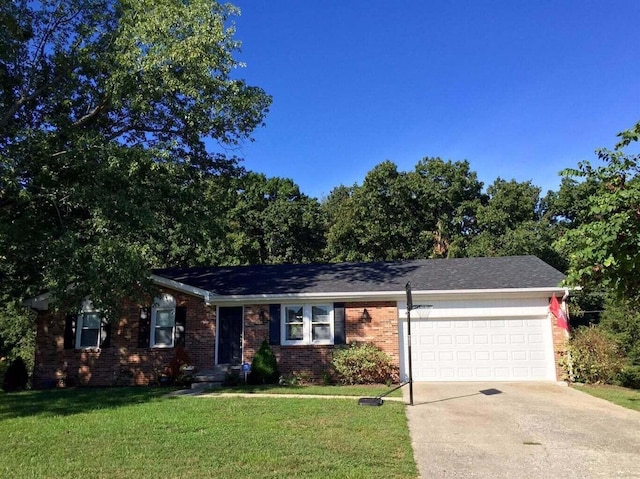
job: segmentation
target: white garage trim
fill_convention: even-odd
[[[555,363],[551,325],[548,316],[548,298],[509,298],[466,301],[434,301],[431,308],[416,309],[411,312],[412,344],[412,368],[414,381],[484,381],[489,380],[506,381],[555,380]],[[407,381],[408,375],[406,303],[398,303],[401,377]],[[414,298],[414,305],[425,303]]]

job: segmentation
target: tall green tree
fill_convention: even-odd
[[[552,245],[555,238],[552,222],[544,214],[540,197],[540,188],[534,185],[530,181],[522,182],[497,178],[487,189],[488,200],[477,211],[477,233],[469,240],[466,252],[467,256],[489,256],[534,255],[561,270],[565,268],[565,261]]]
[[[485,200],[482,190],[483,184],[477,178],[476,172],[472,171],[467,161],[445,161],[439,158],[427,158],[418,162],[409,177],[416,200],[414,214],[421,241],[415,248],[417,255],[421,257],[447,257],[463,255],[466,242],[477,230],[477,211]]]
[[[354,187],[352,195],[343,199],[339,205],[335,214],[335,221],[328,232],[327,247],[328,255],[332,261],[374,261],[402,259],[411,255],[411,231],[415,231],[412,202],[416,201],[406,180],[406,174],[399,171],[392,161],[384,161],[368,172],[361,186]]]
[[[593,290],[605,290],[622,300],[628,300],[640,308],[640,155],[626,154],[623,150],[613,151],[602,149],[597,152],[598,157],[603,166],[594,166],[589,162],[580,163],[577,169],[565,170],[565,175],[592,181],[598,185],[596,193],[589,197],[587,213],[583,224],[566,232],[557,242],[557,248],[568,253],[569,268],[567,282]]]
[[[209,0],[44,0],[40,2],[17,1],[1,3],[0,13],[0,73],[0,283],[14,295],[52,291],[55,297],[73,303],[89,295],[99,307],[110,309],[121,295],[138,293],[150,266],[203,261],[200,244],[213,245],[222,228],[208,215],[208,228],[197,229],[197,215],[206,214],[216,199],[216,192],[201,193],[212,186],[210,179],[227,175],[236,161],[208,148],[206,140],[224,147],[244,141],[262,123],[271,99],[260,89],[235,78],[239,63],[233,58],[240,45],[235,38],[231,18],[239,12],[235,7]]]
[[[328,257],[334,261],[366,261],[458,256],[464,253],[464,244],[475,229],[475,212],[482,200],[482,183],[478,181],[476,173],[470,170],[468,161],[457,162],[445,161],[439,158],[423,158],[411,172],[401,172],[393,162],[386,161],[378,165],[368,173],[362,185],[356,186],[347,194],[343,189],[331,194],[333,221],[328,230]]]
[[[301,193],[298,186],[290,179],[274,177],[269,179],[263,174],[249,172],[235,181],[233,206],[226,216],[228,223],[226,242],[227,254],[223,262],[233,264],[256,264],[305,263],[319,261],[324,248],[325,228],[319,202],[315,199]]]

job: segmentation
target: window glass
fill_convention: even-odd
[[[285,309],[285,320],[286,340],[302,340],[304,337],[304,321],[303,306],[287,306]]]
[[[155,340],[153,344],[163,346],[171,346],[173,342],[173,328],[169,327],[170,328],[155,328]]]
[[[76,348],[96,348],[100,346],[100,337],[101,319],[99,313],[91,310],[93,307],[91,302],[85,300],[82,307],[83,312],[78,315],[76,339]]]
[[[175,323],[175,310],[158,310],[156,314],[157,314],[156,319],[156,327],[173,327]]]
[[[94,312],[90,313],[84,313],[83,324],[83,328],[94,329],[100,329],[100,316]]]
[[[152,311],[152,322],[150,343],[152,347],[174,347],[176,308],[176,302],[174,297],[166,293],[154,299],[154,307]]]
[[[312,324],[312,341],[331,341],[331,328],[329,324]]]
[[[80,340],[80,348],[97,347],[98,345],[99,329],[84,329],[84,327],[81,331]]]
[[[312,336],[312,341],[331,341],[331,326],[330,322],[331,316],[331,308],[328,306],[316,306],[315,304],[312,308],[312,330],[311,328]]]
[[[323,322],[328,323],[330,320],[330,307],[326,306],[312,306],[312,322],[316,323],[317,322]]]

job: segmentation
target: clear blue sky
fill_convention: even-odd
[[[583,160],[595,160],[594,150],[599,147],[613,148],[617,133],[640,120],[640,1],[538,0],[399,1],[361,0],[235,0],[243,15],[235,19],[237,36],[244,44],[239,59],[248,65],[238,75],[274,96],[265,126],[254,133],[255,143],[245,143],[237,152],[247,168],[271,176],[291,177],[307,195],[322,198],[338,185],[361,184],[367,172],[386,159],[396,162],[400,170],[411,170],[420,158],[438,156],[446,160],[467,160],[487,187],[496,177],[531,181],[546,191],[559,186],[558,172]]]

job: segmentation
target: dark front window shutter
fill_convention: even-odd
[[[110,344],[111,338],[111,322],[103,318],[101,320],[101,326],[100,333],[101,337],[100,346],[102,348],[108,348],[112,345]]]
[[[147,307],[140,309],[139,325],[138,340],[138,348],[148,348],[150,344],[150,339],[151,309]]]
[[[186,339],[186,307],[180,306],[182,307],[176,307],[175,320],[175,346],[178,347],[178,346],[185,347]]]
[[[269,307],[269,345],[280,345],[281,330],[280,304],[270,304]]]
[[[67,314],[65,318],[64,341],[64,349],[75,349],[76,326],[77,320],[77,316],[71,314]]]
[[[346,344],[345,317],[345,307],[344,303],[334,303],[334,344]]]

